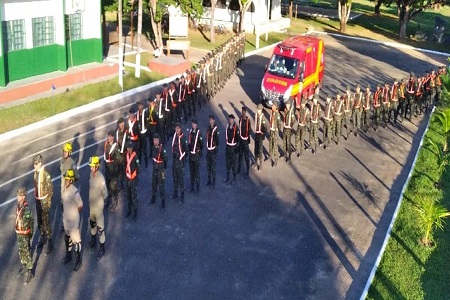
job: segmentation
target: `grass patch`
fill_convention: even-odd
[[[450,233],[448,224],[444,231],[436,230],[434,236],[436,244],[433,248],[423,247],[419,242],[422,236],[417,226],[418,216],[415,205],[421,197],[429,197],[436,200],[448,209],[450,205],[450,172],[447,168],[440,179],[437,164],[437,156],[433,151],[428,139],[438,144],[442,145],[444,138],[441,124],[435,116],[431,116],[430,126],[425,135],[424,143],[419,152],[418,158],[403,198],[399,213],[392,230],[391,236],[368,294],[367,299],[448,299],[450,288],[448,284],[449,276],[447,265],[447,261],[450,256]],[[440,182],[440,188],[435,188],[435,182]]]
[[[385,41],[398,41],[399,22],[397,15],[397,10],[395,4],[388,7],[383,5],[380,9],[381,15],[374,15],[374,7],[375,3],[367,0],[356,0],[352,2],[352,11],[356,13],[361,13],[361,16],[348,22],[346,34],[352,36],[356,36]],[[437,10],[429,9],[417,15],[408,23],[407,30],[407,37],[413,36],[419,30],[426,32],[432,32],[434,28],[434,22],[436,17],[440,17],[448,21],[450,14],[450,7],[445,6]],[[303,21],[306,26],[310,25],[314,26],[315,30],[330,32],[339,32],[339,21],[337,20],[322,18],[314,18],[299,16]],[[431,42],[427,42],[417,41],[411,38],[407,38],[403,43],[416,47],[425,48],[440,51],[448,52],[448,45],[444,45]],[[308,6],[317,6],[330,9],[337,9],[335,1],[320,1],[316,3],[309,3]],[[450,34],[450,26],[446,26],[445,34]]]
[[[53,115],[53,99],[54,101],[54,110],[55,114],[63,112],[71,109],[97,100],[112,95],[117,94],[121,92],[117,76],[115,78],[105,81],[88,85],[63,93],[54,96],[54,99],[51,97],[40,99],[29,103],[0,110],[0,119],[1,120],[0,134],[47,118]],[[124,77],[124,91],[162,79],[163,75],[156,73],[141,72],[141,78],[134,78],[134,69],[126,68],[127,73]]]

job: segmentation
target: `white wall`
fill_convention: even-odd
[[[63,2],[59,0],[42,0],[24,1],[4,0],[1,8],[1,17],[2,21],[7,21],[21,19],[25,19],[25,30],[26,48],[33,48],[32,18],[41,17],[53,16],[55,32],[55,43],[62,45],[64,44],[64,19],[62,14],[63,10]]]

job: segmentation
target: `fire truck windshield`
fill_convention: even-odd
[[[277,54],[273,54],[267,71],[271,74],[287,78],[294,79],[296,76],[298,72],[299,60],[291,57],[288,57]]]

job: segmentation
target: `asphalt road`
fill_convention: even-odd
[[[147,97],[149,92],[124,99],[118,102],[41,129],[0,144],[0,194],[0,299],[294,299],[357,299],[361,293],[377,254],[410,167],[426,122],[418,119],[350,139],[326,150],[322,149],[314,156],[308,152],[291,164],[279,161],[278,167],[272,169],[267,161],[262,173],[252,169],[250,179],[246,180],[239,176],[235,188],[221,182],[225,175],[224,142],[223,130],[228,113],[239,114],[242,104],[246,104],[253,119],[263,72],[270,51],[246,59],[238,73],[234,75],[212,103],[201,111],[200,128],[205,132],[208,114],[214,113],[222,133],[222,144],[218,160],[218,183],[215,191],[202,186],[200,197],[188,196],[183,207],[168,199],[164,215],[156,206],[146,206],[150,193],[150,168],[140,175],[138,223],[131,224],[123,219],[124,202],[122,198],[118,211],[106,214],[106,255],[99,263],[88,250],[83,250],[83,265],[79,273],[72,272],[72,266],[62,266],[60,262],[65,253],[63,235],[54,230],[55,251],[48,257],[34,250],[36,274],[31,284],[25,287],[16,275],[20,265],[14,231],[15,212],[14,198],[16,189],[22,185],[32,189],[32,157],[37,153],[42,153],[53,177],[58,177],[62,144],[70,140],[74,147],[74,159],[83,167],[93,153],[101,155],[107,130],[114,128],[116,120],[127,112],[131,103]],[[420,73],[434,65],[443,64],[445,57],[429,56],[413,51],[404,52],[380,45],[326,37],[326,75],[322,94],[344,89],[346,85],[376,83],[404,77],[411,71]],[[82,238],[85,245],[89,238],[87,196],[89,175],[88,168],[82,167],[79,184],[85,207],[83,211]],[[60,181],[56,178],[51,218],[54,229],[59,227],[61,216],[58,205]],[[172,193],[172,176],[169,162],[166,184],[167,197]],[[202,161],[201,170],[202,184],[205,180],[206,163]],[[34,200],[29,193],[29,201],[34,212]],[[189,182],[186,168],[186,187]]]

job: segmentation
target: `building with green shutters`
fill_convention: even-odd
[[[60,70],[65,71],[70,67],[93,62],[102,62],[101,0],[0,0],[0,17],[1,21],[0,36],[0,86],[6,86],[9,82]]]

